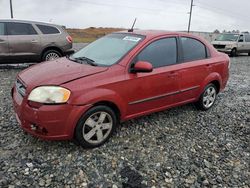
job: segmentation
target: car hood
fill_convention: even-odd
[[[212,44],[221,45],[230,45],[235,44],[238,42],[234,41],[213,41]]]
[[[51,85],[60,85],[80,78],[96,74],[102,72],[106,71],[109,67],[103,67],[93,66],[85,64],[81,64],[68,60],[70,59],[64,58],[60,58],[60,59],[52,61],[40,63],[22,71],[18,76],[27,86]]]

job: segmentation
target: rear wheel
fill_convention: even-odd
[[[60,52],[56,50],[49,50],[45,51],[42,57],[42,60],[45,61],[50,61],[60,58],[62,56]]]
[[[236,57],[237,55],[237,49],[235,48],[233,49],[232,49],[230,54],[232,57]]]
[[[249,51],[248,56],[250,56],[250,52]]]
[[[117,123],[117,119],[116,115],[112,109],[106,106],[95,106],[85,113],[79,121],[76,127],[75,132],[75,138],[81,146],[85,147],[86,148],[92,148],[97,147],[103,144],[109,139],[113,132],[115,128]]]
[[[209,109],[214,105],[217,95],[217,89],[215,85],[211,83],[207,85],[204,90],[199,100],[196,104],[198,108],[205,111]]]

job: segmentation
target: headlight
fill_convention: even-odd
[[[227,43],[226,48],[232,48],[236,45],[232,44],[228,44]]]
[[[69,90],[62,87],[56,86],[41,86],[32,90],[30,94],[29,95],[28,100],[41,103],[52,104],[59,103],[63,103],[67,102],[70,96],[70,92]]]

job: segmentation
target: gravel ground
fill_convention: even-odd
[[[10,94],[10,90],[16,75],[20,70],[16,69],[8,70],[0,69],[0,136],[0,187],[104,187],[125,187],[226,187],[249,187],[250,183],[250,89],[250,57],[246,56],[231,58],[231,76],[227,87],[224,92],[220,94],[214,107],[207,112],[198,111],[192,104],[168,110],[126,122],[121,124],[109,142],[99,148],[87,150],[68,141],[43,141],[26,134],[19,128],[13,112]]]

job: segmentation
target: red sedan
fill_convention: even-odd
[[[39,64],[22,71],[18,76],[12,91],[13,102],[17,120],[23,129],[33,135],[45,139],[55,140],[70,139],[76,139],[83,147],[96,147],[108,140],[118,123],[133,118],[192,102],[195,102],[200,109],[207,110],[212,107],[216,99],[217,94],[225,88],[229,75],[229,60],[228,56],[217,51],[206,41],[190,34],[173,32],[157,31],[139,31],[113,33],[97,40],[69,57]]]

